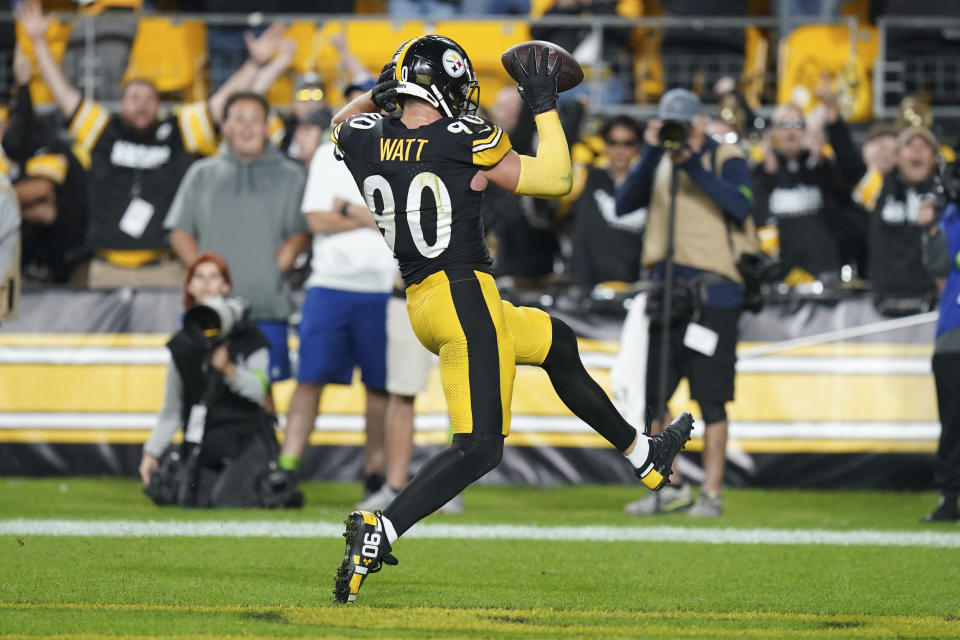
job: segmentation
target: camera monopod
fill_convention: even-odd
[[[667,379],[671,340],[671,315],[673,300],[673,291],[674,269],[673,259],[675,251],[676,204],[678,189],[678,167],[674,163],[671,168],[670,199],[668,214],[668,231],[664,263],[663,286],[663,300],[661,330],[661,346],[659,366],[659,382],[657,403],[657,409],[660,413],[656,417],[661,423],[662,431],[664,417],[666,413],[667,393],[668,383]]]

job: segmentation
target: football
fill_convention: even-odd
[[[534,47],[538,67],[545,47],[551,51],[548,58],[548,71],[552,71],[557,58],[564,58],[557,80],[557,88],[559,93],[571,89],[581,83],[584,77],[582,68],[573,56],[560,46],[546,41],[536,40],[521,43],[508,48],[501,56],[501,61],[508,74],[516,81],[519,76],[519,70],[515,68],[514,53],[516,53],[521,63],[525,65],[527,58],[527,52],[530,47]]]

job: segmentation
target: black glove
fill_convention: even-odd
[[[395,76],[396,67],[395,62],[391,61],[384,66],[378,79],[372,90],[372,101],[382,110],[388,112],[394,112],[397,108],[397,88],[398,82]]]
[[[550,48],[542,48],[540,69],[537,69],[535,48],[531,46],[527,50],[527,62],[525,67],[521,65],[517,52],[513,54],[515,68],[519,76],[518,85],[518,91],[535,116],[542,113],[555,109],[557,104],[557,76],[562,66],[562,58],[558,57],[551,72],[547,72]]]

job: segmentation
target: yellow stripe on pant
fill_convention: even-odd
[[[440,358],[441,379],[454,433],[509,433],[512,392],[516,369],[513,336],[505,323],[503,305],[493,277],[489,274],[467,269],[450,269],[432,274],[422,281],[407,288],[407,307],[413,329],[421,343]]]

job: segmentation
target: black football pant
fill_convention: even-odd
[[[960,492],[960,352],[953,353],[934,353],[932,364],[935,380],[938,403],[939,416],[942,428],[937,452],[936,467],[936,485],[945,493],[956,495]]]

